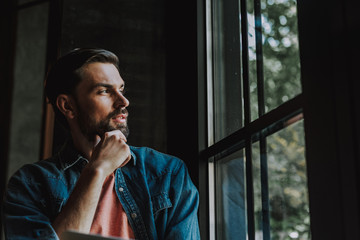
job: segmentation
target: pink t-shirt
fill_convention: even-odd
[[[133,231],[130,225],[126,214],[116,194],[114,184],[115,186],[115,174],[113,173],[107,177],[103,185],[98,205],[95,214],[91,228],[90,233],[103,235],[104,236],[110,236],[126,238],[135,238]]]

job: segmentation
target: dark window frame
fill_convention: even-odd
[[[303,103],[303,97],[301,93],[270,112],[265,113],[264,86],[262,46],[262,31],[261,20],[260,0],[255,0],[255,5],[256,39],[258,100],[259,116],[256,120],[251,121],[250,101],[250,97],[248,43],[248,30],[246,1],[240,1],[241,26],[242,58],[242,80],[244,104],[244,126],[223,139],[212,144],[208,147],[204,143],[200,152],[200,163],[207,163],[216,155],[222,154],[225,156],[245,148],[246,162],[247,216],[248,232],[249,239],[255,239],[254,201],[253,194],[252,155],[252,144],[258,140],[260,144],[262,166],[267,166],[266,151],[266,137],[284,128],[289,120],[297,116],[302,115]],[[262,175],[263,209],[266,209],[263,214],[263,235],[265,240],[270,239],[270,229],[268,189],[267,176],[265,176],[268,169],[262,169]],[[212,95],[212,88],[210,91],[199,92],[199,97],[204,96],[200,101],[202,106],[206,105],[208,97]],[[204,83],[213,70],[211,65],[209,70],[205,70],[207,66],[203,66],[204,76],[200,76]],[[200,189],[208,188],[206,181],[202,175],[208,176],[203,169],[200,181]],[[212,27],[212,19],[205,15],[208,19],[202,20],[202,26],[206,28]],[[202,49],[202,59],[208,59],[207,54],[212,54],[210,49]],[[200,194],[207,199],[206,206],[209,206],[209,201],[208,190],[205,194]],[[208,142],[207,137],[204,133],[208,129],[201,129],[203,138]],[[211,6],[207,6],[207,14],[211,16]],[[212,44],[211,39],[203,39],[208,45]],[[207,84],[203,83],[199,89],[203,88],[207,88]],[[212,37],[212,33],[207,32],[207,37]],[[209,5],[210,1],[202,5],[204,6]],[[207,123],[209,119],[201,119]],[[209,213],[206,213],[206,218],[209,218]],[[203,121],[202,125],[208,126]],[[216,111],[211,108],[210,111]],[[209,235],[208,227],[206,229]],[[204,113],[208,116],[207,112]]]
[[[358,125],[360,118],[360,99],[356,96],[360,85],[358,79],[358,73],[360,46],[356,41],[356,29],[360,28],[359,2],[348,0],[343,1],[315,1],[298,1],[298,12],[300,55],[303,93],[291,101],[298,101],[295,108],[303,110],[305,130],[307,170],[308,180],[312,239],[359,239],[360,233],[360,149],[360,131]],[[198,0],[198,71],[199,147],[200,156],[199,163],[200,210],[199,215],[202,238],[209,239],[209,231],[208,173],[207,158],[215,148],[224,148],[220,145],[234,141],[237,132],[207,149],[207,136],[205,124],[207,120],[205,83],[207,74],[205,65],[206,61],[206,21],[205,17],[206,7],[205,0]],[[272,118],[273,110],[263,116]]]

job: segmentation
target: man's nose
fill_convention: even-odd
[[[114,103],[115,107],[128,107],[129,105],[129,100],[122,94],[124,93],[118,92],[117,92],[115,96],[115,101]]]

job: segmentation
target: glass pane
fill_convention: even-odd
[[[242,127],[242,111],[241,78],[240,51],[240,37],[239,14],[239,5],[238,0],[222,0],[218,1],[213,1],[213,79],[214,87],[215,137],[215,141],[218,141],[229,135]]]
[[[303,121],[299,121],[272,135],[267,138],[268,179],[269,185],[270,222],[271,230],[271,239],[275,240],[286,239],[297,239],[306,240],[310,239],[310,225],[309,208],[307,184],[305,153],[304,134]]]
[[[264,84],[265,112],[269,111],[277,107],[283,103],[301,93],[300,66],[298,39],[297,7],[296,0],[261,0],[262,19],[263,55]]]
[[[249,64],[249,74],[250,96],[250,101],[251,117],[251,121],[252,121],[258,118],[258,101],[257,84],[256,55],[256,51],[255,28],[255,24],[254,5],[254,1],[252,0],[247,0],[247,10],[248,32],[248,42]]]
[[[253,175],[254,197],[254,211],[255,217],[254,215],[255,223],[255,240],[263,240],[262,221],[263,223],[262,212],[262,207],[261,190],[261,186],[260,155],[260,149],[259,142],[255,142],[252,146],[253,169]]]
[[[216,199],[215,194],[215,172],[214,168],[215,164],[212,156],[212,158],[209,159],[208,171],[209,191],[209,224],[210,228],[209,237],[210,240],[214,240],[215,238],[216,221],[215,208],[216,205],[215,204]]]
[[[243,151],[239,151],[217,161],[215,166],[216,178],[216,239],[228,240],[237,239],[246,239],[247,232],[245,198],[246,200],[245,187],[245,169]]]

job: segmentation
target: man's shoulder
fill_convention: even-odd
[[[136,164],[145,167],[149,171],[163,171],[172,172],[172,173],[176,172],[181,168],[185,166],[183,161],[179,158],[169,154],[164,153],[148,147],[136,147],[132,146],[130,147],[133,157],[135,158]]]
[[[136,158],[140,158],[144,160],[152,160],[157,159],[157,161],[172,162],[178,162],[178,163],[182,162],[182,160],[175,156],[165,153],[159,151],[149,147],[142,147],[130,146],[131,152],[136,155],[135,156]]]
[[[36,182],[36,179],[39,179],[45,177],[52,177],[59,174],[59,162],[57,157],[53,155],[53,157],[35,162],[26,164],[19,168],[13,175],[10,180],[11,183],[11,179],[21,179],[21,181],[26,182]]]

